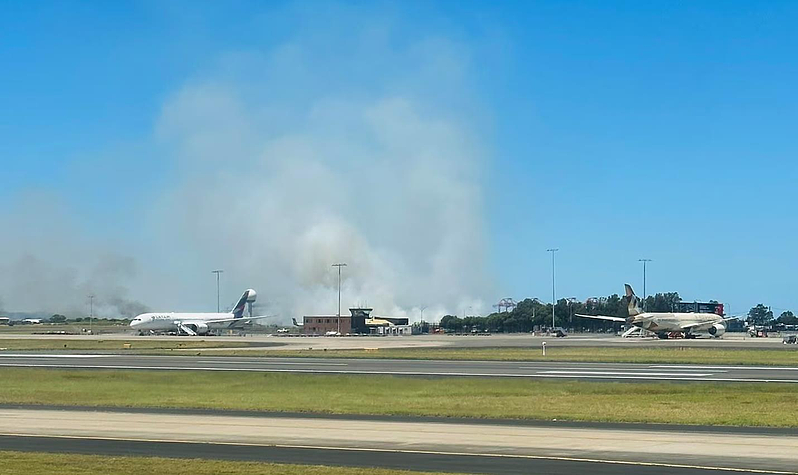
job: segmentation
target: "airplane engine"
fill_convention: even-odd
[[[725,328],[726,327],[721,324],[717,323],[715,323],[708,329],[708,333],[713,336],[718,337],[722,336],[725,332]]]
[[[208,325],[204,323],[192,323],[184,325],[189,328],[199,335],[206,335],[208,332]]]

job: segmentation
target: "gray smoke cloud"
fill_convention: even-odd
[[[103,317],[130,317],[135,310],[146,307],[129,296],[129,285],[138,276],[138,267],[134,258],[122,256],[115,252],[101,250],[109,246],[95,242],[75,226],[65,210],[59,207],[57,197],[47,192],[40,191],[26,193],[10,208],[2,210],[1,216],[8,225],[7,231],[0,237],[0,291],[5,302],[5,310],[17,312],[61,313],[70,317],[88,315],[90,311],[88,295],[94,295],[94,314]]]
[[[2,271],[6,276],[3,287],[13,305],[10,309],[32,312],[59,313],[72,317],[87,315],[92,311],[89,296],[93,296],[93,312],[96,317],[129,318],[148,309],[144,304],[128,298],[129,290],[123,283],[135,276],[135,267],[132,259],[113,255],[98,256],[84,268],[76,266],[64,266],[30,254],[25,254],[5,265]]]

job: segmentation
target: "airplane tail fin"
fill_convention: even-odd
[[[628,300],[628,313],[630,317],[632,317],[643,313],[640,307],[640,300],[635,294],[632,288],[629,284],[625,284],[625,288],[626,296]]]
[[[236,305],[231,312],[234,318],[242,318],[246,308],[246,304],[255,302],[257,294],[254,289],[247,289],[243,294]]]
[[[293,325],[298,327],[303,326],[301,325],[297,322],[296,318],[292,318]]]

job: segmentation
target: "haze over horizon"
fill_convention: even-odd
[[[489,313],[500,297],[551,299],[551,247],[557,247],[557,296],[581,299],[622,292],[627,281],[642,295],[642,258],[649,258],[647,293],[678,291],[684,300],[720,300],[736,315],[761,302],[776,312],[798,309],[791,271],[796,268],[794,188],[798,172],[794,126],[798,117],[798,66],[794,60],[798,4],[721,2],[695,4],[590,2],[382,2],[368,5],[346,2],[143,2],[117,3],[6,3],[0,7],[0,61],[9,68],[0,78],[0,310],[76,314],[87,313],[87,294],[97,295],[98,315],[133,314],[143,309],[212,311],[216,305],[215,269],[222,269],[222,306],[235,301],[247,287],[258,290],[259,312],[290,316],[335,312],[337,303],[335,262],[344,262],[343,306],[370,305],[380,315],[439,317],[446,313]]]

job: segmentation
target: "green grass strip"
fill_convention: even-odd
[[[136,352],[140,350],[170,350],[216,348],[237,348],[250,346],[249,342],[232,342],[219,340],[191,339],[180,339],[176,338],[171,340],[141,339],[126,340],[110,339],[67,339],[55,338],[51,339],[43,338],[29,338],[7,339],[0,339],[0,346],[3,350],[22,351],[28,351],[41,350],[45,351],[62,350],[98,351],[121,350]]]
[[[649,422],[679,424],[798,427],[798,385],[745,383],[641,383],[557,381],[504,378],[435,378],[364,375],[318,375],[271,373],[102,370],[68,370],[8,368],[0,370],[0,403],[137,407],[198,408],[266,411],[516,419],[548,419],[613,422]]]
[[[22,474],[33,475],[69,475],[114,474],[141,475],[159,474],[164,475],[205,475],[228,474],[254,475],[410,475],[423,473],[417,472],[369,468],[358,468],[299,465],[193,459],[176,459],[153,457],[119,457],[88,455],[0,451],[0,475]]]

